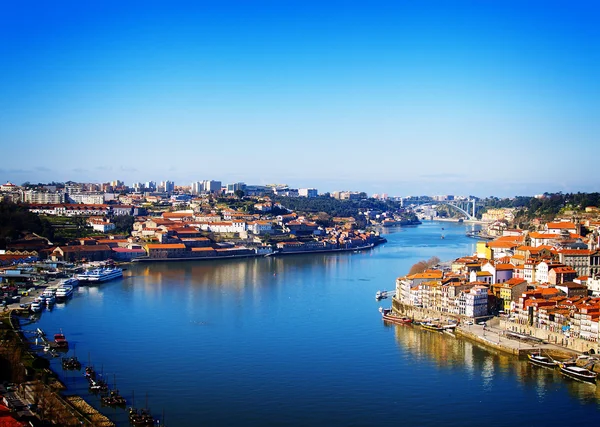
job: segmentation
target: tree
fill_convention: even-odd
[[[239,190],[235,190],[234,194],[236,194],[234,195],[240,199],[242,199],[243,198],[245,194],[243,190],[237,189]]]

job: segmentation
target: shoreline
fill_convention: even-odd
[[[166,262],[204,261],[208,261],[234,259],[255,258],[269,258],[269,257],[305,254],[332,253],[363,251],[372,249],[388,241],[384,238],[381,239],[383,240],[364,246],[349,248],[322,249],[282,252],[277,251],[267,254],[255,254],[233,255],[202,257],[190,257],[168,258],[136,258],[124,263],[122,264],[137,263]]]

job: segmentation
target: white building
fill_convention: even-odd
[[[260,235],[264,234],[271,233],[272,229],[272,223],[269,221],[256,221],[248,223],[248,230],[252,232],[253,234]]]
[[[222,185],[221,181],[207,180],[203,181],[202,180],[203,187],[203,191],[207,193],[220,193],[221,191]]]
[[[484,286],[473,286],[468,292],[464,293],[464,315],[474,318],[488,315],[488,289]]]
[[[61,192],[48,192],[32,190],[28,190],[23,192],[23,200],[25,203],[40,204],[60,204],[65,202],[65,194]]]
[[[103,193],[72,193],[74,194],[69,193],[68,197],[70,202],[74,203],[89,204],[103,204],[105,200]]]
[[[88,224],[93,228],[93,230],[104,233],[114,230],[116,228],[114,223],[111,223],[110,221],[100,218],[91,218],[88,220]]]
[[[217,233],[238,233],[246,231],[246,221],[233,221],[215,222],[210,223],[202,224],[202,230]]]
[[[317,189],[313,188],[300,188],[299,190],[298,188],[298,193],[299,197],[302,197],[313,198],[318,196],[318,192]]]

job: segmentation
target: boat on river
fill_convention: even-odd
[[[65,284],[63,284],[57,288],[55,296],[56,300],[61,301],[63,301],[71,297],[74,291],[73,286]]]
[[[92,270],[88,270],[85,272],[77,276],[78,280],[84,282],[91,282],[96,283],[103,282],[115,279],[123,276],[123,269],[116,267],[114,268],[97,268]]]
[[[69,345],[68,346],[68,342],[66,339],[65,335],[61,333],[54,334],[54,342],[56,346],[60,349],[67,349]]]
[[[428,330],[440,332],[443,332],[445,328],[441,325],[437,323],[429,322],[420,322],[420,326]]]
[[[394,314],[393,313],[391,309],[385,309],[381,308],[380,311],[382,315],[382,319],[386,322],[402,325],[407,325],[412,323],[412,319],[407,317],[398,316]]]
[[[558,362],[547,356],[544,356],[539,353],[528,353],[527,356],[530,363],[537,366],[553,369],[556,367]]]
[[[576,365],[576,364],[572,362],[570,363],[560,363],[558,364],[560,372],[564,375],[571,378],[579,381],[595,383],[597,378],[597,374],[585,368]]]

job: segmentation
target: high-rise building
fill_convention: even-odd
[[[311,188],[301,188],[299,189],[298,190],[298,195],[301,197],[313,198],[318,196],[318,192],[317,189]]]

